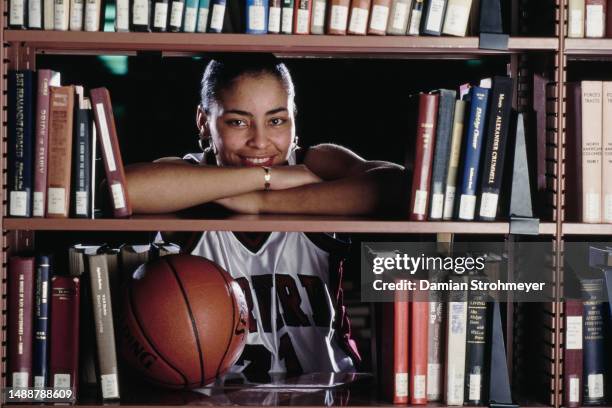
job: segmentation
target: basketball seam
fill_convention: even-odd
[[[165,260],[172,271],[183,295],[188,312],[191,322],[196,342],[199,355],[199,359],[201,376],[200,385],[204,386],[203,382],[205,377],[204,364],[204,360],[199,334],[195,320],[187,294],[180,278],[174,266],[168,259]]]
[[[186,376],[166,358],[163,355],[155,346],[152,340],[145,331],[142,326],[140,321],[140,317],[137,315],[133,297],[132,295],[133,291],[133,287],[131,282],[129,282],[128,287],[129,292],[130,311],[133,316],[135,321],[139,328],[141,333],[145,338],[151,347],[159,357],[162,360],[172,369],[178,373],[183,379],[186,385],[189,382]]]
[[[218,267],[216,269],[226,284],[225,286],[232,301],[232,324],[229,337],[227,346],[222,358],[219,363],[216,374],[217,377],[224,361],[231,346],[232,341],[236,323],[235,319],[236,309],[235,300],[233,294],[230,290],[231,287],[225,276],[222,271]]]

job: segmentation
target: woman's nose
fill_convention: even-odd
[[[260,126],[255,125],[251,127],[250,136],[247,144],[252,147],[260,149],[265,148],[269,142],[264,128]]]

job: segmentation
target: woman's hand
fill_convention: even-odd
[[[270,171],[271,176],[270,189],[275,190],[282,190],[301,186],[309,184],[318,183],[322,181],[322,179],[315,175],[309,168],[304,165],[294,165],[290,166],[284,166],[272,167]]]

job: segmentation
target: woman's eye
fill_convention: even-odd
[[[270,124],[273,126],[279,126],[284,124],[285,122],[286,124],[286,119],[282,118],[273,118],[270,120]]]
[[[229,126],[238,127],[243,127],[247,126],[247,122],[241,119],[231,119],[226,122]]]

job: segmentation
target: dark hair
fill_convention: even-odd
[[[285,89],[290,99],[293,100],[295,93],[292,78],[285,64],[281,62],[275,57],[271,55],[251,54],[245,55],[234,55],[211,60],[206,67],[201,82],[201,104],[204,111],[208,113],[212,104],[216,102],[220,92],[231,87],[236,79],[243,75],[251,75],[256,76],[264,74],[268,74],[273,76],[278,79]]]

